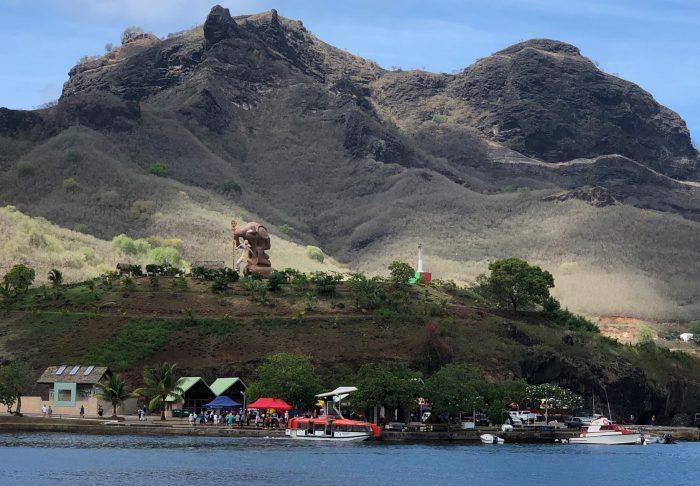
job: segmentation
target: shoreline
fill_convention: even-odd
[[[263,429],[252,427],[235,427],[204,425],[191,426],[185,422],[167,421],[163,423],[156,421],[148,423],[99,419],[24,417],[2,416],[0,420],[0,433],[25,432],[72,433],[81,434],[110,435],[179,436],[221,437],[240,438],[285,438],[285,429]],[[480,443],[480,434],[485,433],[494,433],[505,438],[507,443],[553,443],[558,440],[576,435],[577,431],[563,430],[548,432],[542,432],[538,430],[521,430],[505,433],[493,428],[471,430],[459,430],[431,432],[411,432],[383,430],[380,442],[443,442]],[[638,426],[640,431],[656,435],[671,434],[675,440],[695,442],[700,441],[700,428],[682,427]]]

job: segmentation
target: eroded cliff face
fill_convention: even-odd
[[[561,266],[596,267],[600,276],[619,263],[633,269],[618,281],[634,281],[628,275],[644,275],[658,283],[652,291],[667,300],[667,281],[676,282],[670,292],[678,315],[690,316],[700,304],[700,262],[697,258],[700,189],[680,180],[700,177],[695,153],[683,121],[637,86],[601,72],[572,45],[540,38],[512,46],[480,60],[458,74],[389,71],[318,40],[300,22],[282,18],[274,11],[240,17],[217,5],[202,26],[160,39],[148,33],[135,33],[109,53],[74,66],[56,107],[34,111],[0,110],[0,200],[68,227],[84,223],[92,233],[107,239],[122,232],[148,235],[158,216],[180,206],[172,184],[222,205],[237,203],[271,226],[292,226],[297,241],[318,246],[350,264],[383,267],[387,258],[412,258],[416,238],[437,238],[432,248],[447,277],[469,282],[489,259],[516,254],[539,262],[555,272]],[[147,217],[136,217],[132,208],[143,200],[153,201],[157,211]],[[150,165],[165,163],[168,177],[144,180]],[[20,161],[32,165],[42,177],[22,177],[15,168]],[[80,192],[65,192],[60,183],[69,176],[81,179]],[[200,221],[191,214],[192,222],[178,231],[185,240]],[[80,160],[67,161],[64,153],[71,148],[82,153]],[[191,259],[211,259],[190,244]],[[243,190],[233,195],[225,187],[230,180]],[[668,238],[658,237],[660,219]]]

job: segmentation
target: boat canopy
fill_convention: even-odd
[[[333,398],[334,401],[338,401],[343,399],[347,397],[351,393],[357,391],[357,387],[347,386],[339,387],[332,391],[319,394],[316,395],[317,398]]]

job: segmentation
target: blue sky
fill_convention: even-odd
[[[578,46],[584,55],[600,63],[601,69],[637,83],[653,94],[658,101],[678,112],[687,122],[695,141],[700,142],[700,0],[421,0],[346,0],[338,2],[315,0],[220,0],[234,14],[253,13],[276,8],[282,16],[302,20],[308,29],[326,42],[374,60],[384,67],[423,68],[434,71],[451,72],[467,66],[477,59],[519,41],[535,37],[560,39]],[[31,108],[58,96],[69,70],[82,55],[102,53],[107,42],[118,43],[120,33],[126,26],[137,25],[160,36],[202,23],[214,1],[190,0],[0,0],[0,106]]]

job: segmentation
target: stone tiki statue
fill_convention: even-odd
[[[238,269],[242,263],[246,263],[242,274],[247,275],[257,274],[268,277],[272,270],[271,264],[266,251],[271,248],[270,237],[266,227],[256,222],[250,222],[239,228],[236,221],[232,219],[231,224],[233,239],[234,261],[237,249],[243,250],[243,254],[235,263],[235,268]]]

